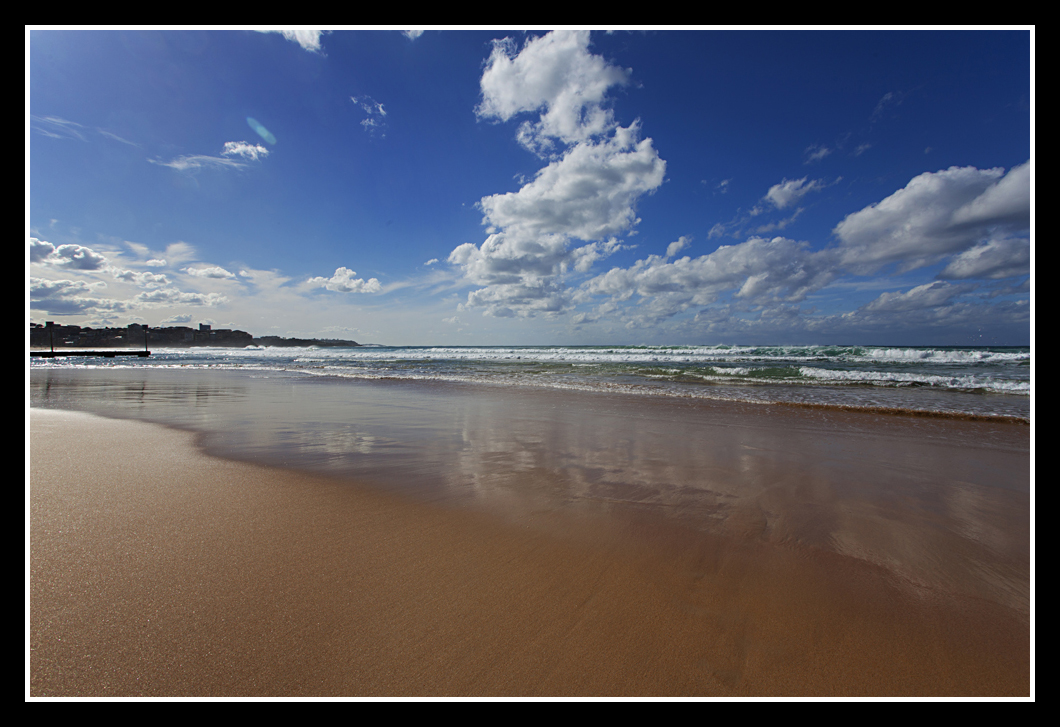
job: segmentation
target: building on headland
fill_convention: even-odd
[[[124,328],[97,328],[72,325],[53,325],[50,330],[44,325],[30,323],[30,348],[38,348],[51,346],[67,348],[142,348],[146,346],[176,347],[197,346],[241,347],[253,345],[253,336],[245,331],[225,329],[212,329],[208,325],[197,330],[185,326],[163,327],[148,327],[134,323]]]
[[[143,348],[152,346],[165,348],[203,346],[223,347],[270,346],[284,346],[355,347],[361,345],[351,340],[282,338],[277,336],[256,338],[246,331],[227,329],[214,329],[208,324],[200,324],[197,330],[187,326],[151,327],[133,323],[123,328],[99,328],[54,324],[49,327],[39,323],[30,323],[30,349],[50,348]]]

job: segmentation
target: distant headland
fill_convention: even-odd
[[[187,326],[151,327],[134,323],[122,328],[96,328],[73,325],[37,324],[30,323],[30,348],[146,348],[151,346],[170,347],[242,347],[253,346],[276,347],[357,347],[362,345],[352,340],[286,338],[278,336],[255,337],[246,331],[229,329],[213,329],[210,325],[202,324],[196,329]]]

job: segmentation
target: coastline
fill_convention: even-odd
[[[636,508],[587,512],[574,508],[518,511],[511,517],[424,501],[338,477],[222,459],[201,452],[193,434],[139,422],[31,409],[30,696],[1028,696],[1031,690],[1029,605],[1019,593],[1010,602],[964,591],[960,583],[930,582],[923,569],[902,573],[816,543],[806,536],[807,502],[766,500],[730,512],[721,531],[705,532]],[[898,530],[919,525],[894,508]],[[1020,497],[1004,500],[1020,518]],[[801,521],[800,538],[783,535]],[[997,505],[980,496],[979,508]]]

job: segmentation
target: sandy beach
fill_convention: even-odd
[[[257,465],[208,455],[195,434],[143,422],[33,408],[30,415],[30,696],[1025,696],[1030,695],[1029,510],[1026,474],[1015,473],[1016,487],[964,488],[964,536],[941,503],[934,513],[862,487],[838,494],[827,482],[806,480],[766,489],[728,509],[716,528],[695,528],[690,518],[658,516],[659,507],[568,507],[478,508],[389,491],[342,476]],[[986,448],[971,468],[1008,470],[1022,454]],[[991,543],[992,563],[974,544]],[[522,477],[543,477],[531,467]]]

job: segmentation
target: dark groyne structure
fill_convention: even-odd
[[[151,352],[148,350],[139,351],[133,350],[101,350],[97,351],[83,350],[66,350],[64,351],[31,351],[29,356],[41,358],[72,357],[97,357],[112,358],[116,356],[126,356],[149,357]]]

